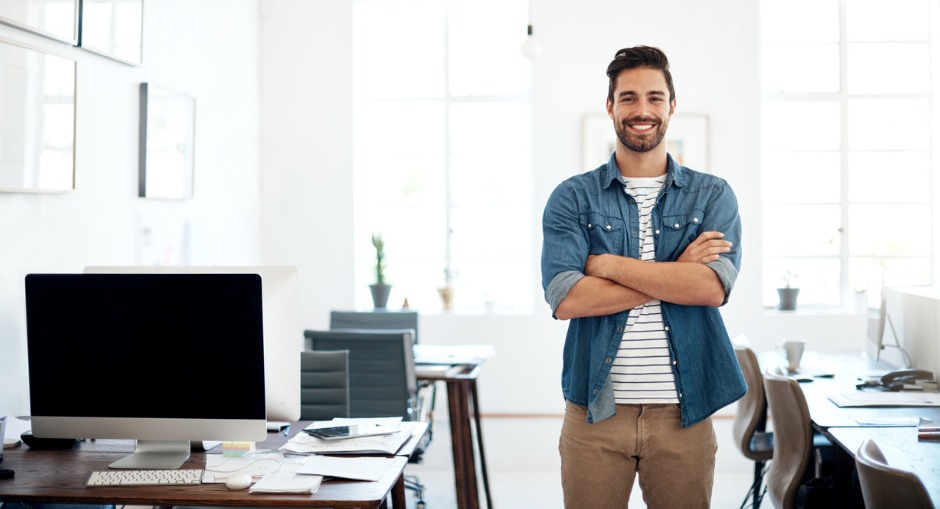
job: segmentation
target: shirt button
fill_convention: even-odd
[[[678,393],[678,397],[681,398],[683,397],[682,393]]]
[[[623,332],[623,327],[619,327],[618,325],[617,330],[617,332]]]
[[[680,226],[677,222],[674,226],[674,228],[679,228]]]
[[[698,223],[699,219],[696,217],[697,218],[693,218],[693,222],[696,223]]]
[[[607,225],[606,228],[607,230],[611,230],[612,226],[611,228],[611,225]]]
[[[674,359],[672,362],[673,365],[676,365],[677,363],[676,359],[675,361]]]
[[[608,363],[608,364],[612,362],[612,359],[610,358],[606,358],[606,363]]]
[[[671,330],[670,329],[669,326],[664,326],[664,330],[667,331]]]
[[[590,223],[587,225],[589,229],[593,227],[594,226]]]
[[[660,230],[656,229],[658,230],[655,230],[655,234],[658,235],[660,234]]]
[[[594,389],[596,390],[593,390],[593,394],[596,395],[598,394],[598,390]]]

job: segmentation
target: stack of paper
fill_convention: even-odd
[[[280,449],[295,454],[384,454],[393,455],[411,438],[411,434],[406,432],[394,433],[390,435],[373,436],[336,440],[325,440],[300,432],[289,439]],[[331,421],[316,421],[307,428],[313,428],[373,423],[389,426],[400,425],[401,418],[387,418],[385,419],[335,419]]]
[[[922,441],[940,441],[940,421],[931,420],[931,419],[920,418],[918,425],[918,439]]]
[[[265,475],[262,479],[250,487],[249,493],[255,493],[259,494],[268,493],[292,493],[296,494],[311,493],[315,493],[318,489],[323,479],[323,476],[317,475],[298,475],[298,473],[278,472]]]
[[[394,458],[376,457],[367,457],[347,458],[315,455],[307,458],[305,463],[297,473],[356,480],[371,481],[379,481],[388,470],[390,463],[394,461]]]
[[[231,476],[244,474],[258,481],[248,489],[250,493],[315,493],[319,487],[323,476],[300,474],[305,458],[286,458],[281,452],[273,453],[268,453],[250,453],[244,457],[234,458],[221,455],[207,455],[206,465],[203,476],[203,483],[224,483]]]

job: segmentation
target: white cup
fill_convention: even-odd
[[[799,367],[801,358],[805,348],[805,341],[801,340],[784,340],[783,344],[779,347],[787,363],[787,370],[794,371]]]

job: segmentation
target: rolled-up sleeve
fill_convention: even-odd
[[[587,237],[579,222],[578,200],[570,182],[565,181],[554,190],[547,203],[542,217],[543,240],[541,259],[542,284],[546,300],[551,307],[553,317],[558,306],[573,286],[584,276],[583,269],[588,254],[589,244]]]
[[[723,179],[716,189],[714,196],[709,205],[702,231],[718,231],[724,233],[724,239],[732,243],[732,249],[727,253],[723,253],[718,260],[706,264],[715,271],[723,286],[725,295],[722,305],[727,303],[736,280],[740,268],[741,254],[741,237],[742,229],[736,197],[730,186]]]

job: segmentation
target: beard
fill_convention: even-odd
[[[662,142],[665,136],[668,125],[668,118],[664,121],[658,122],[653,118],[649,118],[633,117],[620,124],[615,123],[615,131],[620,142],[629,149],[635,152],[648,152],[659,146]],[[631,122],[636,123],[650,123],[655,125],[647,135],[637,135],[629,131],[626,124]]]

